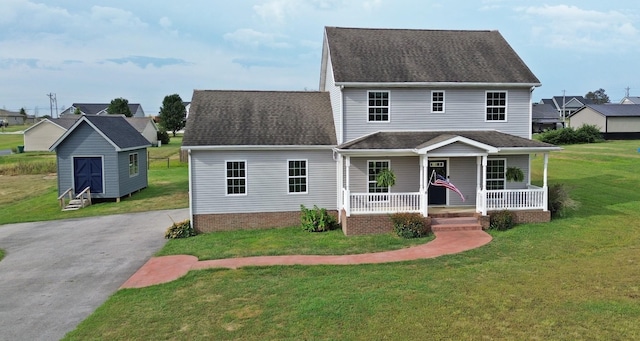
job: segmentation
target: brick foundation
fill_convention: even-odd
[[[551,221],[551,215],[550,211],[542,211],[533,210],[529,211],[512,211],[515,216],[515,224],[536,223],[545,223]],[[491,211],[487,213],[487,218],[493,213],[498,211]],[[485,227],[483,223],[483,229],[484,229],[488,228],[489,220],[487,219],[487,227]]]
[[[393,231],[393,224],[388,214],[378,214],[356,215],[346,216],[346,212],[342,209],[341,214],[341,219],[342,231],[346,236],[380,234],[388,233]],[[425,226],[431,226],[431,218],[429,217],[424,218]]]
[[[194,215],[193,220],[194,229],[199,233],[251,229],[260,229],[281,227],[300,226],[300,211],[293,211],[289,212],[270,212],[248,213],[203,214],[201,215]],[[332,215],[337,218],[337,211],[327,211]]]

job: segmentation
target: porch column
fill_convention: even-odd
[[[343,204],[347,218],[348,217],[350,216],[350,156],[347,156],[345,162],[346,169],[345,171],[346,183],[346,187],[342,190],[344,191]]]
[[[476,201],[476,212],[482,212],[481,205],[481,192],[482,170],[482,156],[477,156],[476,159],[477,168],[476,169]]]
[[[482,158],[482,168],[481,172],[482,176],[481,189],[481,205],[482,215],[485,216],[487,215],[486,190],[486,182],[487,160],[487,155],[483,155]]]
[[[430,181],[428,173],[428,157],[426,154],[422,157],[421,168],[421,174],[423,187],[422,185],[420,195],[421,205],[421,210],[423,217],[428,217],[428,193],[429,181]]]
[[[547,180],[548,180],[547,176],[548,164],[548,153],[544,153],[544,159],[543,180],[543,192],[544,190],[543,199],[543,211],[548,211],[548,185]]]
[[[337,186],[337,200],[339,216],[338,215],[340,221],[342,216],[341,211],[344,207],[344,196],[343,192],[344,186],[344,158],[340,153],[339,155],[337,165],[337,182],[336,180]]]

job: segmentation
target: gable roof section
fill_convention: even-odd
[[[413,151],[417,153],[421,151],[425,152],[455,142],[462,142],[492,152],[496,152],[501,150],[522,149],[559,150],[557,146],[542,142],[528,139],[491,130],[492,131],[414,131],[392,132],[380,132],[374,133],[338,146],[337,149],[341,151],[389,150],[396,150]]]
[[[479,83],[518,84],[530,86],[539,86],[540,82],[498,31],[422,30],[400,29],[376,29],[325,27],[325,35],[333,68],[335,82],[339,85],[354,83]]]
[[[57,126],[66,131],[81,117],[79,116],[66,116],[60,118],[52,119],[46,118],[39,121],[35,124],[25,129],[25,133],[42,124],[48,123]]]
[[[556,108],[551,104],[543,103],[545,104],[536,103],[532,103],[532,118],[533,122],[543,123],[547,122],[551,123],[560,121],[560,117],[558,112]]]
[[[195,90],[192,97],[190,114],[187,120],[182,147],[231,146],[333,146],[337,145],[329,94],[325,92],[265,91],[239,91]]]
[[[640,104],[592,104],[584,107],[575,112],[572,116],[574,116],[578,113],[586,109],[590,109],[606,117],[640,117]]]
[[[72,103],[72,107],[79,109],[83,114],[88,115],[95,115],[106,114],[106,111],[111,103]],[[135,114],[141,105],[139,104],[135,104],[129,103],[128,106],[132,114]],[[73,110],[69,112],[73,115]]]
[[[61,142],[65,140],[74,130],[84,122],[94,129],[114,147],[116,151],[123,151],[147,147],[151,145],[148,140],[141,135],[133,126],[126,121],[124,116],[120,115],[107,115],[103,116],[91,115],[82,115],[50,148],[51,151],[55,150]]]
[[[627,96],[621,100],[620,104],[640,104],[640,97],[636,96]]]
[[[158,130],[157,126],[153,120],[149,117],[125,117],[126,121],[130,124],[140,133],[142,133],[146,128],[149,124],[152,124],[155,129]]]

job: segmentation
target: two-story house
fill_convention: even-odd
[[[320,92],[194,91],[182,148],[189,153],[190,203],[192,222],[199,231],[298,225],[300,204],[323,207],[338,213],[345,234],[389,231],[388,213],[413,212],[428,217],[431,210],[464,209],[483,217],[495,210],[515,210],[520,221],[548,221],[547,200],[547,173],[548,153],[560,148],[531,139],[531,102],[533,89],[541,83],[497,31],[477,31],[374,29],[326,27],[321,64]],[[531,161],[533,157],[544,157],[542,188],[531,185]],[[380,187],[376,181],[378,173],[389,168],[398,179],[392,187]],[[456,185],[462,196],[432,183],[437,175]],[[516,168],[524,174],[524,180],[511,182],[506,177],[509,168]]]

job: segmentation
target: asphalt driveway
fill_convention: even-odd
[[[98,307],[149,259],[165,243],[164,232],[174,221],[181,221],[188,218],[188,209],[181,209],[76,219],[5,225],[0,225],[0,248],[6,251],[5,258],[0,263],[0,340],[58,340],[74,328]]]

